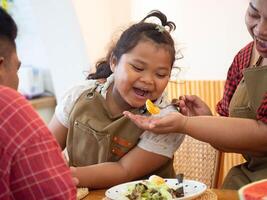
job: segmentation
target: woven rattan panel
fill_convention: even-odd
[[[220,161],[219,157],[220,155],[219,151],[214,148],[208,144],[194,139],[192,137],[186,136],[184,141],[176,152],[174,156],[174,168],[177,173],[184,173],[185,178],[199,181],[205,183],[209,188],[216,187],[218,175],[219,161]]]

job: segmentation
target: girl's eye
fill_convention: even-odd
[[[131,66],[135,69],[133,70],[139,71],[143,71],[143,68],[138,67],[134,65]]]
[[[165,74],[161,74],[157,73],[156,75],[160,78],[164,78],[168,76]]]
[[[258,14],[249,12],[249,16],[253,18],[259,18],[260,16]]]

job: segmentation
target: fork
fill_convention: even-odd
[[[171,103],[169,104],[168,104],[164,106],[157,106],[161,109],[164,109],[168,107],[173,106],[178,112],[180,110],[179,107],[175,106],[175,105]]]
[[[176,193],[181,194],[179,195],[184,196],[184,191],[183,184],[184,174],[182,173],[180,173],[176,175],[177,180],[179,185],[181,185],[181,187],[179,187],[176,189]]]
[[[172,102],[164,106],[157,106],[161,109],[166,108],[170,106],[172,106],[179,110],[178,104],[177,101],[179,100],[176,99],[174,99],[171,101]]]

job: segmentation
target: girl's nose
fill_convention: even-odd
[[[141,79],[141,81],[145,82],[147,84],[152,84],[153,82],[153,75],[146,73],[144,74],[142,74]]]

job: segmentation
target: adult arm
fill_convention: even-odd
[[[251,119],[238,118],[220,117],[215,117],[200,116],[196,117],[189,117],[187,121],[186,125],[184,129],[186,133],[195,138],[209,143],[213,146],[223,151],[229,152],[246,153],[257,156],[267,155],[267,125],[263,122]]]
[[[231,152],[246,153],[258,155],[267,155],[267,125],[264,123],[258,120],[239,118],[220,117],[212,116],[196,116],[190,117],[182,115],[179,113],[171,113],[163,117],[148,117],[137,115],[132,114],[126,111],[125,114],[128,117],[141,128],[150,131],[157,133],[182,132],[187,134],[199,140],[209,143],[215,147],[221,150]]]

